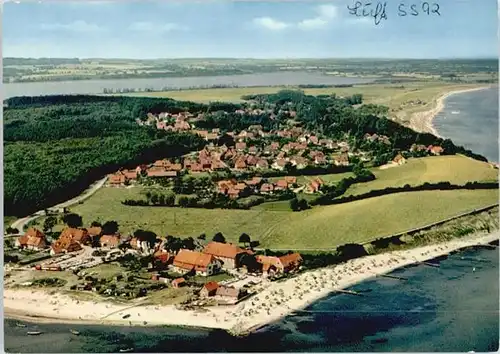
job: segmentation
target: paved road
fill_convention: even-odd
[[[82,194],[76,197],[47,209],[50,211],[56,211],[61,208],[68,207],[77,204],[82,201],[86,199],[92,195],[104,185],[108,177],[103,178],[95,183],[86,191]],[[30,222],[44,215],[46,211],[42,210],[29,216],[17,220],[10,226],[19,230],[19,234],[24,234],[24,227]]]

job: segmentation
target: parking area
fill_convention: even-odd
[[[70,271],[93,267],[103,263],[102,257],[92,256],[92,253],[96,250],[88,246],[83,246],[83,250],[76,252],[70,253],[43,263],[43,266],[59,266],[63,270],[68,270]]]

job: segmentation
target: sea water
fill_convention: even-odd
[[[450,138],[456,145],[461,145],[475,153],[483,155],[491,162],[499,162],[499,138],[498,134],[499,130],[498,122],[499,118],[499,89],[498,86],[488,89],[454,94],[445,99],[445,107],[434,119],[434,126],[440,135],[446,138]]]

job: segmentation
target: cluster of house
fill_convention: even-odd
[[[433,155],[438,155],[443,154],[444,150],[441,146],[429,145],[427,146],[419,144],[413,144],[410,149],[410,152],[427,152]],[[388,145],[392,144],[387,136],[374,134],[368,134],[368,133],[364,135],[364,139],[373,142],[378,141]],[[397,159],[400,160],[400,158]]]
[[[216,146],[212,144],[206,147],[201,151],[185,159],[184,168],[192,173],[213,171],[218,169],[231,168],[235,170],[250,170],[267,169],[284,170],[287,164],[294,166],[299,170],[311,165],[322,165],[331,163],[340,166],[349,166],[349,145],[345,142],[337,143],[330,139],[321,139],[307,132],[299,127],[283,130],[264,132],[260,125],[254,125],[236,134],[232,132],[226,133],[234,139],[234,146]],[[293,140],[282,144],[277,137]],[[325,149],[337,151],[333,154],[325,153]]]
[[[433,155],[441,155],[443,152],[444,154],[444,148],[440,147],[442,146],[437,146],[429,145],[429,146],[413,144],[410,149],[411,152],[419,152],[424,151],[429,153]]]
[[[235,179],[217,181],[217,192],[228,196],[232,199],[236,199],[242,196],[246,196],[248,194],[259,194],[266,195],[284,191],[299,187],[297,183],[297,178],[293,176],[286,176],[279,180],[275,181],[271,181],[265,178],[255,176],[251,179],[239,182]],[[305,187],[304,192],[309,193],[317,193],[325,183],[320,177],[312,178]]]
[[[182,249],[176,254],[170,253],[161,248],[153,254],[154,259],[164,265],[169,265],[174,272],[182,274],[189,272],[202,276],[208,276],[216,274],[222,270],[229,270],[237,268],[245,268],[246,264],[241,264],[242,254],[254,255],[253,251],[242,248],[234,244],[217,242],[211,241],[200,251]],[[295,253],[279,257],[256,256],[256,260],[262,265],[262,272],[264,276],[275,275],[275,274],[292,272],[298,270],[302,263],[302,259],[299,253]]]
[[[270,140],[261,145],[254,142],[248,143],[247,139],[251,139],[265,134],[260,125],[254,125],[235,136],[235,145],[229,147],[225,145],[219,146],[212,144],[207,145],[203,150],[183,157],[182,163],[175,163],[167,159],[157,161],[150,165],[142,165],[133,170],[121,170],[108,176],[108,184],[113,185],[122,185],[137,179],[139,175],[155,178],[160,177],[176,177],[182,169],[193,174],[204,172],[218,171],[230,168],[236,171],[262,170],[271,168],[282,172],[288,164],[299,169],[312,165],[320,165],[332,163],[338,166],[349,166],[349,145],[345,142],[336,143],[329,139],[320,139],[316,136],[304,132],[302,128],[296,127],[286,130],[274,132],[279,136],[296,139],[298,141],[282,144],[278,141]],[[322,149],[338,149],[340,153],[336,155],[328,157]],[[261,190],[262,194],[272,192],[273,187],[267,183]],[[274,186],[274,190],[284,189],[288,188],[278,184]],[[236,188],[225,188],[235,193]]]
[[[25,234],[19,237],[15,241],[15,247],[25,249],[37,251],[42,250],[48,247],[48,243],[44,233],[37,229],[33,228],[29,228]]]
[[[330,139],[322,139],[315,135],[309,133],[299,126],[287,129],[276,130],[268,132],[264,131],[261,125],[253,125],[237,133],[232,131],[225,133],[234,139],[235,145],[234,149],[228,153],[223,151],[228,156],[200,156],[199,161],[192,161],[185,168],[194,172],[199,172],[226,167],[221,165],[220,160],[225,161],[227,165],[235,169],[258,168],[267,168],[271,166],[276,169],[283,169],[287,161],[301,169],[310,164],[324,164],[330,162],[340,165],[345,165],[349,163],[346,154],[350,151],[347,142],[335,142]],[[161,113],[157,116],[149,113],[146,122],[138,121],[140,125],[156,125],[157,129],[173,131],[188,131],[201,136],[208,141],[215,141],[221,137],[220,129],[214,129],[210,131],[195,129],[194,123],[204,118],[203,114],[194,115],[188,112],[182,112],[177,114]],[[280,147],[280,142],[272,141],[261,150],[259,146],[253,145],[247,146],[247,142],[262,139],[272,140],[273,137],[278,138],[284,138],[293,140]],[[334,150],[338,149],[340,153],[330,159],[320,151],[306,156],[304,152],[308,147],[318,149],[322,147]],[[272,119],[274,115],[272,110],[265,110],[250,108],[238,110],[235,113],[255,115],[269,113]],[[292,118],[296,116],[296,111],[282,111]]]
[[[297,186],[297,178],[292,176],[287,176],[275,182],[269,181],[265,178],[254,176],[252,179],[238,182],[236,179],[217,181],[217,192],[228,196],[233,199],[237,199],[246,192],[249,194],[271,194],[278,191],[284,191]]]
[[[252,251],[230,243],[210,242],[200,251],[182,249],[176,254],[165,251],[162,244],[152,245],[147,241],[132,237],[123,238],[119,235],[102,235],[102,227],[78,228],[67,228],[62,231],[58,239],[49,246],[51,255],[74,252],[82,249],[82,245],[91,245],[94,238],[99,236],[99,247],[107,249],[117,248],[121,243],[129,243],[132,249],[145,252],[154,251],[153,258],[163,264],[172,266],[174,270],[179,273],[194,271],[197,275],[208,276],[215,274],[221,270],[239,268],[238,257],[243,254],[253,255]],[[35,228],[29,228],[25,234],[17,238],[15,245],[19,248],[38,250],[46,249],[49,245],[44,233]],[[301,259],[299,254],[294,254],[292,258],[288,256],[273,258],[274,272],[286,272],[291,270],[290,263],[293,257],[297,269],[300,265]],[[263,266],[267,262],[267,258],[261,258]],[[269,271],[264,267],[265,272]]]
[[[177,176],[182,169],[182,165],[178,163],[174,163],[166,159],[162,160],[159,160],[150,165],[143,164],[138,166],[133,170],[120,170],[113,174],[108,175],[108,183],[111,185],[120,186],[137,180],[138,176],[145,176],[151,178],[172,178]]]
[[[41,231],[33,227],[28,229],[24,235],[18,237],[15,242],[15,246],[18,248],[40,251],[50,247],[50,254],[54,256],[60,254],[74,252],[82,250],[82,245],[91,245],[94,238],[99,237],[99,245],[103,248],[112,248],[116,247],[123,241],[120,235],[102,235],[102,227],[74,228],[69,227],[63,230],[57,239],[50,246],[45,234]]]

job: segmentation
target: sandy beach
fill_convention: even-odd
[[[433,125],[433,121],[437,114],[439,114],[445,107],[444,103],[446,99],[452,95],[463,93],[476,91],[488,89],[493,86],[483,86],[474,88],[450,91],[445,94],[441,96],[437,99],[435,107],[427,111],[419,112],[413,114],[410,119],[410,123],[409,127],[414,130],[418,132],[430,133],[438,137],[441,137]]]
[[[499,239],[500,231],[490,234],[480,234],[443,243],[360,258],[338,265],[305,272],[281,282],[266,283],[257,295],[237,305],[212,307],[208,308],[204,311],[182,311],[173,306],[164,306],[144,305],[139,301],[125,305],[108,302],[79,301],[62,294],[50,294],[44,291],[4,289],[4,309],[6,317],[36,322],[77,323],[150,326],[159,325],[175,325],[225,329],[236,334],[242,334],[263,326],[301,309],[337,290],[346,288],[380,274],[388,273],[398,268],[437,257],[462,248],[489,243]]]

